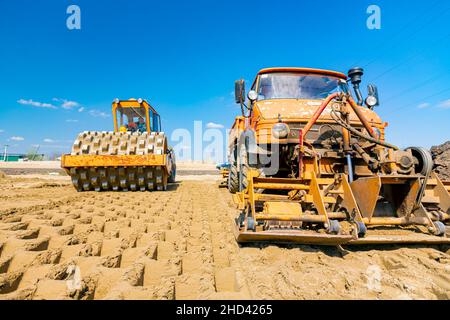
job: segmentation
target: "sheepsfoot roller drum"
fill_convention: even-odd
[[[411,147],[403,150],[385,141],[385,127],[387,126],[373,110],[378,104],[378,90],[373,84],[368,87],[369,96],[364,100],[359,87],[363,73],[361,68],[351,69],[347,77],[343,74],[333,71],[299,68],[274,68],[260,70],[246,101],[244,93],[245,87],[243,79],[235,83],[236,102],[241,104],[242,116],[237,117],[230,132],[228,149],[230,167],[228,181],[230,191],[239,211],[234,227],[236,238],[239,243],[261,241],[324,245],[403,244],[450,244],[450,197],[448,183],[442,182],[432,170],[433,161],[429,151],[419,147]],[[348,82],[353,85],[357,102],[351,95]]]
[[[89,131],[79,134],[73,145],[71,154],[62,156],[61,165],[71,177],[74,187],[79,191],[149,191],[154,190],[163,191],[167,189],[168,182],[175,182],[175,160],[173,152],[168,146],[166,137],[163,132],[159,132],[159,121],[154,120],[160,118],[146,101],[131,100],[118,101],[113,104],[113,114],[120,113],[120,128],[115,115],[115,132],[105,132]],[[152,113],[152,123],[146,120],[151,111]],[[125,119],[128,124],[123,124]]]

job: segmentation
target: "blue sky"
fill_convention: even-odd
[[[115,98],[146,97],[162,114],[163,128],[169,135],[177,128],[194,129],[193,120],[201,120],[205,125],[210,122],[229,127],[240,110],[233,102],[234,80],[242,77],[250,82],[260,68],[276,66],[300,66],[333,69],[344,72],[356,65],[365,67],[364,88],[370,81],[378,85],[382,104],[377,111],[389,124],[387,137],[390,141],[403,147],[414,145],[429,147],[449,139],[450,107],[450,61],[449,56],[450,26],[450,2],[437,0],[423,1],[356,0],[352,1],[234,1],[152,1],[124,0],[106,1],[98,0],[44,1],[6,0],[0,2],[0,37],[1,41],[0,60],[0,148],[9,143],[11,152],[26,152],[34,145],[40,144],[41,151],[49,154],[68,151],[78,132],[86,130],[112,130],[111,101]],[[81,30],[68,30],[66,26],[66,9],[71,3],[81,7]],[[373,3],[381,8],[381,30],[370,30],[366,27],[367,9]]]

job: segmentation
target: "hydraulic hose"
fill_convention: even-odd
[[[329,104],[332,100],[340,96],[340,94],[338,93],[334,93],[329,96],[324,100],[322,104],[316,111],[312,117],[308,122],[303,129],[303,139],[304,139],[309,131],[323,112],[324,110]]]
[[[400,150],[397,146],[384,142],[369,136],[363,134],[340,119],[335,110],[331,110],[331,115],[334,121],[341,126],[349,131],[355,135],[368,141],[382,146],[396,150]]]
[[[361,107],[358,105],[356,103],[351,96],[348,99],[348,101],[351,107],[363,125],[371,137],[377,139],[376,135],[373,130],[370,124],[365,117],[361,111]]]
[[[352,108],[368,132],[369,132],[370,136],[366,136],[347,124],[339,118],[334,109],[331,110],[331,115],[334,121],[347,130],[355,135],[368,141],[389,148],[396,150],[400,150],[397,146],[384,142],[383,142],[376,138],[376,136],[366,119],[358,109],[358,107],[352,98],[350,96],[349,102]],[[322,104],[316,111],[312,117],[308,122],[303,129],[303,138],[305,138],[311,127],[315,124],[317,120],[332,100],[340,96],[340,93],[334,93],[329,96],[324,100]]]

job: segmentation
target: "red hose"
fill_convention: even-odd
[[[320,107],[317,109],[313,116],[308,122],[303,129],[303,134],[302,139],[304,139],[309,131],[316,122],[317,120],[331,101],[340,95],[339,93],[334,93],[327,97]]]

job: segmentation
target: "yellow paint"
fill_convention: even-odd
[[[86,167],[122,167],[137,166],[141,167],[152,166],[166,166],[167,162],[166,155],[73,155],[63,155],[61,161],[61,167],[67,169],[67,168]]]

